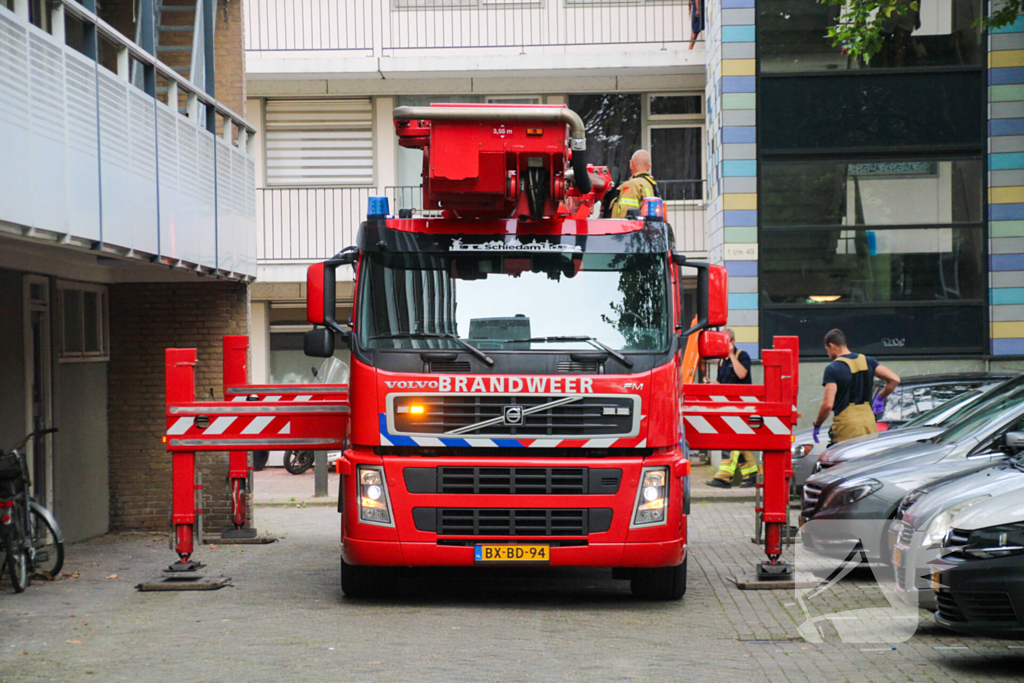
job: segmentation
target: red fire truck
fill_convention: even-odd
[[[612,183],[607,169],[585,165],[585,128],[579,116],[562,106],[437,106],[396,108],[394,117],[400,145],[423,150],[423,209],[438,217],[390,216],[386,198],[372,198],[355,245],[308,270],[308,356],[330,357],[340,336],[351,352],[349,385],[245,385],[245,338],[226,339],[225,402],[194,402],[189,350],[168,350],[168,447],[175,456],[175,540],[180,558],[189,560],[197,514],[193,492],[195,451],[232,449],[235,500],[244,512],[244,451],[262,448],[332,448],[347,444],[340,462],[341,582],[346,596],[375,596],[389,591],[396,567],[514,564],[609,567],[643,598],[678,599],[685,593],[690,479],[688,448],[741,448],[765,451],[764,506],[757,511],[765,524],[768,576],[789,571],[780,559],[788,489],[789,452],[796,394],[796,343],[786,337],[764,352],[765,385],[682,385],[681,360],[688,335],[697,334],[702,358],[723,358],[729,348],[725,334],[708,329],[727,323],[727,275],[724,267],[692,262],[677,252],[662,200],[653,197],[625,219],[593,219],[590,214]],[[335,320],[337,268],[351,264],[355,277],[354,309],[347,327]],[[687,329],[682,295],[682,268],[698,269],[697,326]]]

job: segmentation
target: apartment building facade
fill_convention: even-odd
[[[705,69],[702,37],[693,35],[687,0],[639,0],[632,2],[553,0],[470,1],[386,0],[246,0],[246,69],[250,116],[257,126],[258,283],[253,287],[253,376],[274,382],[310,378],[310,363],[301,352],[305,266],[352,244],[370,195],[388,195],[392,210],[420,207],[421,152],[398,147],[391,119],[395,106],[446,103],[566,104],[582,115],[588,126],[588,161],[609,166],[617,177],[628,177],[628,160],[634,149],[649,148],[681,249],[695,257],[705,257]],[[339,283],[340,321],[349,319],[351,287]]]
[[[180,0],[103,3],[72,0],[0,0],[0,290],[0,353],[5,361],[0,393],[0,447],[7,449],[25,434],[50,425],[60,432],[28,444],[35,497],[53,510],[71,542],[119,528],[167,529],[170,504],[170,457],[164,449],[164,348],[196,345],[199,349],[198,390],[203,396],[219,393],[221,334],[248,332],[248,284],[256,274],[253,128],[245,119],[241,8]],[[207,528],[226,525],[229,502],[223,486],[206,486]],[[208,482],[226,478],[226,453],[199,458]],[[210,75],[216,62],[224,65],[215,79]],[[196,86],[201,70],[209,86]]]

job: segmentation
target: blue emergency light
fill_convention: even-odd
[[[367,218],[381,217],[385,217],[389,215],[389,204],[387,196],[370,196],[368,199],[368,207]]]
[[[642,217],[647,220],[665,220],[665,209],[664,202],[661,198],[655,197],[648,197],[643,200],[640,212]]]

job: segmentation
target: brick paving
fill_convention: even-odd
[[[281,537],[281,542],[266,546],[220,546],[199,552],[211,569],[233,576],[233,586],[213,593],[137,593],[133,584],[151,577],[171,559],[164,536],[138,533],[113,534],[69,547],[67,570],[80,576],[33,586],[23,595],[12,595],[0,585],[0,681],[328,681],[692,680],[697,681],[974,681],[1019,680],[1024,664],[1024,644],[957,636],[925,623],[909,641],[891,646],[842,643],[833,631],[822,644],[805,643],[796,632],[804,618],[791,591],[738,591],[726,577],[749,570],[760,554],[750,540],[750,505],[724,502],[695,504],[691,521],[690,580],[687,596],[679,603],[641,603],[630,598],[626,582],[613,581],[604,570],[420,570],[403,576],[398,596],[386,601],[353,601],[342,598],[338,581],[338,519],[331,507],[256,507],[258,527]],[[882,605],[879,593],[864,576],[845,580],[825,596],[824,612]]]

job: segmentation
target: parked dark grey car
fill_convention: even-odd
[[[852,543],[860,545],[869,562],[890,562],[889,527],[903,498],[912,491],[934,481],[960,473],[967,474],[1007,459],[1003,439],[1008,432],[1024,429],[1024,386],[972,413],[970,417],[930,441],[907,444],[896,449],[839,465],[813,475],[805,484],[801,508],[801,521],[813,520],[819,523],[803,527],[801,535],[805,548],[832,557],[845,558]]]

